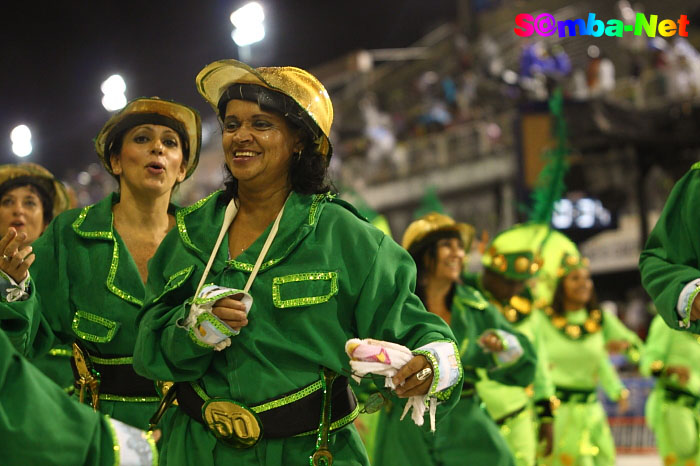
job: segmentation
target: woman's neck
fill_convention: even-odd
[[[291,188],[287,185],[257,190],[243,187],[239,184],[238,190],[239,212],[248,218],[255,219],[262,225],[266,227],[279,213],[289,195]]]
[[[586,303],[582,303],[577,301],[565,300],[564,301],[564,312],[571,312],[580,310],[586,308]]]
[[[145,195],[138,195],[129,190],[122,187],[119,202],[113,206],[113,210],[115,221],[118,225],[133,227],[137,226],[141,231],[167,231],[169,229],[171,220],[168,214],[168,209],[170,202],[170,193],[156,197]]]
[[[445,299],[449,293],[453,284],[450,280],[429,279],[426,285],[425,290],[426,308],[431,312],[439,314],[445,311],[449,311]]]

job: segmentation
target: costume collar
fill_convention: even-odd
[[[285,209],[280,223],[278,232],[260,268],[260,273],[273,266],[285,258],[310,231],[315,227],[324,204],[335,196],[328,194],[305,195],[292,192],[285,204]],[[188,207],[178,210],[176,217],[178,231],[184,244],[206,263],[216,241],[216,234],[223,221],[225,205],[218,201],[222,193],[218,191]],[[272,221],[264,232],[241,254],[234,259],[228,260],[228,247],[221,247],[212,269],[222,268],[224,264],[239,270],[249,272],[253,270],[254,264],[259,254],[272,226]]]

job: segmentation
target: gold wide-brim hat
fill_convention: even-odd
[[[95,139],[95,147],[99,157],[107,171],[113,175],[108,153],[109,149],[107,146],[114,130],[121,131],[125,129],[120,127],[120,123],[126,119],[134,116],[143,115],[146,120],[148,115],[158,115],[174,121],[180,124],[186,133],[187,141],[182,141],[187,143],[188,153],[186,175],[186,179],[193,173],[198,163],[202,137],[201,120],[199,113],[194,109],[179,103],[154,97],[150,98],[138,98],[131,101],[119,112],[112,116],[105,124]],[[161,123],[154,120],[155,125]],[[137,124],[147,124],[143,122]]]
[[[241,62],[231,59],[224,59],[210,64],[200,71],[196,78],[196,86],[198,91],[211,106],[218,115],[218,104],[226,90],[234,84],[249,84],[261,86],[288,96],[309,116],[321,132],[318,138],[313,141],[316,147],[316,153],[329,157],[332,153],[332,148],[329,137],[333,118],[333,108],[330,96],[320,81],[310,73],[302,69],[288,66],[282,67],[265,67],[253,68]]]
[[[454,231],[459,234],[465,250],[469,251],[476,230],[470,225],[465,223],[459,223],[448,216],[435,212],[431,212],[410,224],[404,233],[402,241],[402,247],[407,250],[433,233],[440,231]]]
[[[53,216],[56,216],[70,207],[70,200],[66,188],[63,183],[56,179],[50,171],[40,165],[32,163],[24,163],[22,164],[14,164],[0,165],[0,187],[5,183],[13,179],[21,177],[30,177],[35,179],[39,185],[45,184],[53,187],[53,197],[52,201],[53,207]],[[47,188],[47,194],[52,195],[51,190]]]

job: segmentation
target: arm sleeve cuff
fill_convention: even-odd
[[[494,357],[497,365],[501,366],[513,364],[516,361],[523,355],[524,351],[516,336],[503,330],[497,329],[489,331],[496,334],[500,338],[504,350],[494,353]]]
[[[694,299],[700,290],[700,278],[692,281],[686,284],[679,295],[676,308],[677,313],[681,320],[680,319],[679,326],[686,328],[689,326],[690,310]]]
[[[14,279],[0,270],[0,289],[5,289],[5,294],[3,297],[6,302],[23,301],[29,298],[28,288],[30,281],[29,273],[20,283],[15,282]]]
[[[433,383],[429,392],[428,396],[434,396],[438,393],[449,389],[458,383],[461,377],[461,364],[459,361],[457,348],[454,342],[450,341],[439,341],[432,342],[419,348],[412,353],[417,354],[423,354],[432,364],[434,376]]]
[[[146,432],[113,419],[108,418],[112,433],[114,445],[115,465],[128,466],[154,466],[158,464],[158,455],[156,447],[150,432]]]
[[[234,330],[212,313],[213,304],[220,299],[237,294],[242,294],[241,302],[246,306],[246,315],[250,310],[253,300],[251,296],[241,290],[222,287],[214,285],[210,285],[203,288],[197,297],[192,300],[189,314],[181,326],[187,331],[195,343],[201,346],[210,347],[218,351],[222,350],[231,344],[230,338],[241,332]]]

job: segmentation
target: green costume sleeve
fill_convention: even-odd
[[[621,341],[626,342],[630,345],[625,352],[628,358],[633,362],[638,362],[643,343],[640,337],[633,331],[628,328],[616,315],[609,312],[604,311],[604,316],[603,335],[606,342],[615,341]]]
[[[10,466],[39,464],[112,466],[120,464],[119,456],[115,457],[115,453],[120,451],[116,432],[108,418],[93,412],[91,408],[77,403],[32,365],[16,352],[5,333],[0,330],[0,418],[0,436],[3,440],[2,464]]]
[[[68,303],[68,291],[72,284],[66,282],[65,263],[66,248],[61,246],[60,226],[61,222],[58,218],[51,222],[45,232],[31,245],[36,258],[30,269],[30,287],[29,298],[23,301],[7,302],[0,303],[0,316],[2,326],[17,349],[27,357],[32,358],[44,355],[56,344],[57,340],[67,342],[72,339],[59,330],[63,324],[70,330],[70,315],[61,315],[61,311],[69,308],[59,303]]]
[[[665,363],[667,353],[674,331],[667,326],[661,317],[657,315],[652,321],[639,365],[640,372],[645,376],[657,376],[663,366],[659,366],[659,363]]]
[[[555,389],[548,366],[549,362],[548,352],[542,332],[542,322],[543,316],[539,310],[534,310],[531,318],[531,322],[534,339],[533,343],[536,350],[537,363],[533,382],[534,398],[535,401],[544,400],[549,400],[555,393]]]
[[[680,329],[678,314],[676,308],[680,293],[686,284],[700,277],[699,263],[700,253],[700,242],[697,237],[700,229],[700,164],[695,164],[691,170],[675,185],[657,222],[649,237],[640,257],[640,268],[643,285],[653,300],[659,313],[671,328]],[[690,322],[688,330],[694,333],[700,333],[700,321]]]

